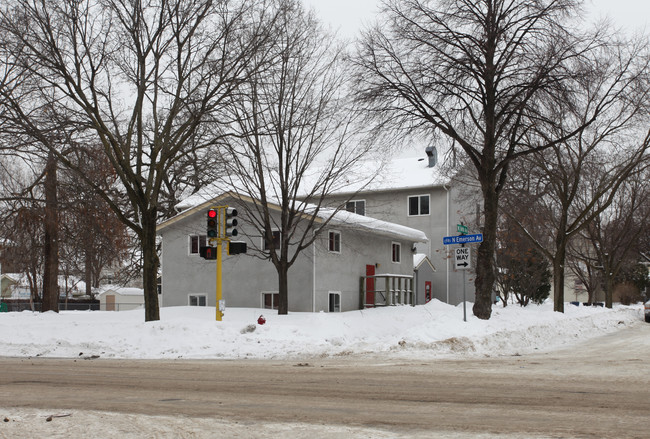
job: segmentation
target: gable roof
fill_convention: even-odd
[[[429,242],[423,231],[381,220],[344,211],[321,207],[316,214],[315,222],[322,223],[331,217],[329,225],[366,232],[397,239],[403,239],[414,242]],[[157,233],[160,233],[170,226],[201,211],[206,210],[227,198],[235,198],[244,202],[251,203],[256,202],[253,198],[231,192],[225,192],[216,197],[189,208],[175,216],[157,225]],[[308,215],[316,210],[316,205],[307,205],[304,213]],[[277,203],[269,202],[269,208],[278,212],[282,209]]]
[[[439,165],[433,167],[429,167],[427,158],[415,157],[409,158],[400,158],[394,159],[382,164],[378,162],[368,162],[358,165],[367,167],[368,172],[375,172],[377,175],[368,183],[364,185],[361,183],[357,184],[352,183],[341,190],[333,192],[339,195],[370,192],[379,192],[422,188],[441,187],[445,185],[449,185],[451,179],[442,172]]]
[[[426,254],[421,253],[417,253],[413,255],[413,262],[414,270],[419,270],[420,267],[425,263],[430,266],[431,270],[435,272],[436,270],[435,268]]]

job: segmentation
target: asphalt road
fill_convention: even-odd
[[[247,427],[240,437],[274,437],[263,433],[265,425],[308,425],[310,433],[300,437],[323,437],[317,432],[346,427],[363,430],[363,437],[381,437],[427,437],[556,437],[641,438],[650,436],[650,325],[641,323],[570,349],[528,356],[432,361],[390,360],[369,356],[289,361],[146,361],[87,359],[0,358],[0,406],[10,421],[11,410],[47,409],[56,412],[102,411],[137,416],[161,416],[218,421],[222,425],[238,424]],[[9,437],[17,431],[30,435],[28,424],[7,422],[0,424],[0,437]],[[299,437],[286,430],[283,437]],[[193,437],[211,437],[198,431]]]

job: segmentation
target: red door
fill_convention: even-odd
[[[430,300],[431,302],[431,281],[425,281],[425,303],[428,303]]]
[[[375,278],[366,278],[366,307],[374,307],[375,295],[374,291],[375,289]],[[366,265],[366,276],[375,276],[375,265]]]

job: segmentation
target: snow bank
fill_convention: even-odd
[[[462,305],[451,306],[435,300],[426,305],[414,307],[400,306],[339,313],[291,313],[287,316],[278,316],[275,311],[249,308],[228,308],[222,322],[216,322],[214,307],[181,307],[161,308],[161,321],[144,323],[144,310],[116,312],[94,311],[74,311],[39,313],[26,312],[0,314],[0,327],[3,349],[1,355],[22,357],[35,356],[54,357],[163,359],[270,359],[369,354],[414,358],[510,355],[568,346],[642,321],[642,306],[617,306],[611,310],[607,309],[567,305],[564,314],[553,312],[553,304],[523,308],[511,305],[506,308],[494,306],[491,320],[480,320],[471,315],[471,303],[467,307],[467,322],[463,321]],[[263,313],[267,324],[257,325],[257,319]]]

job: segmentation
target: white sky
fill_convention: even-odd
[[[334,29],[339,31],[339,35],[346,38],[353,38],[362,27],[372,21],[378,9],[379,0],[304,0],[305,5],[315,8],[323,22],[331,25]],[[585,7],[591,14],[591,20],[608,16],[613,20],[615,25],[625,28],[629,32],[646,29],[650,31],[648,16],[650,16],[650,2],[646,0],[585,0]]]

